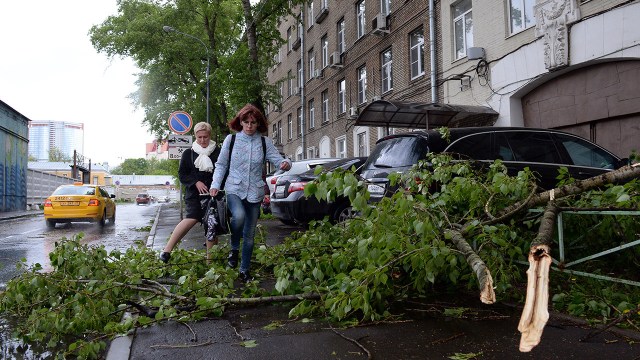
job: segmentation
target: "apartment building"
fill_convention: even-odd
[[[377,139],[395,131],[442,126],[496,125],[553,128],[575,133],[607,147],[623,158],[638,148],[640,128],[640,27],[633,22],[640,17],[639,1],[553,0],[452,0],[444,1],[410,0],[401,2],[386,0],[336,1],[315,0],[296,10],[300,18],[286,18],[279,27],[285,42],[277,56],[277,65],[267,74],[270,82],[278,85],[282,101],[268,106],[269,134],[288,156],[295,159],[317,157],[367,155]]]
[[[632,150],[640,150],[640,69],[640,1],[555,0],[517,0],[441,1],[442,59],[439,71],[442,75],[442,98],[437,100],[444,103],[477,104],[489,106],[500,114],[495,125],[537,127],[559,129],[585,137],[609,149],[621,157],[628,157]]]
[[[430,95],[430,83],[427,65],[430,60],[424,50],[428,32],[427,0],[417,0],[398,3],[387,0],[362,0],[357,2],[316,0],[299,9],[299,19],[288,18],[281,23],[280,30],[286,42],[281,48],[275,66],[268,74],[270,82],[277,85],[283,102],[266,107],[270,126],[269,133],[277,144],[281,145],[285,154],[293,159],[330,157],[367,156],[378,138],[394,131],[393,127],[356,125],[357,116],[371,103],[386,98],[421,103],[428,102]]]
[[[74,151],[84,153],[84,124],[80,123],[60,121],[31,121],[29,124],[29,156],[38,161],[49,161],[49,152],[56,148],[62,154],[71,159],[74,157]]]

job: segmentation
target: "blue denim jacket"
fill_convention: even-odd
[[[257,132],[250,136],[242,132],[237,132],[236,139],[233,148],[231,158],[231,162],[229,165],[229,148],[232,135],[228,135],[224,141],[216,164],[211,188],[220,189],[221,183],[228,168],[230,170],[223,189],[228,193],[236,195],[242,199],[246,199],[250,202],[254,203],[262,201],[265,194],[264,189],[265,182],[263,179],[263,151],[262,147],[261,134]],[[273,144],[271,138],[265,137],[266,143],[266,159],[278,169],[282,161],[286,161],[291,165],[291,161],[282,157]]]

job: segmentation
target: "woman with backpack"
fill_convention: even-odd
[[[243,239],[239,273],[239,278],[244,282],[250,281],[250,263],[253,250],[255,230],[265,192],[265,182],[263,178],[263,168],[265,161],[269,161],[272,165],[283,170],[288,170],[291,166],[291,161],[282,157],[269,138],[264,137],[260,134],[267,132],[268,126],[266,119],[260,110],[252,104],[246,104],[227,125],[237,134],[228,135],[224,141],[216,163],[210,190],[210,196],[215,197],[222,188],[226,194],[228,207],[231,213],[231,249],[228,259],[228,265],[233,268],[237,268],[240,252],[240,239]]]

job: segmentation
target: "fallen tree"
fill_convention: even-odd
[[[310,229],[274,247],[256,248],[256,275],[275,277],[275,289],[261,289],[256,281],[243,289],[234,289],[235,271],[226,268],[224,256],[206,264],[204,251],[175,250],[170,265],[159,265],[156,253],[143,247],[113,253],[81,245],[80,238],[60,242],[50,256],[53,272],[42,273],[39,266],[30,267],[22,276],[11,281],[0,298],[0,310],[23,319],[20,324],[25,338],[32,341],[56,343],[62,337],[74,336],[78,338],[69,353],[86,357],[97,356],[102,339],[129,332],[134,328],[172,319],[197,320],[205,316],[220,316],[228,306],[248,305],[263,302],[284,301],[292,303],[291,316],[324,316],[334,320],[370,321],[388,318],[392,303],[433,292],[435,284],[450,287],[478,287],[482,303],[494,303],[498,297],[515,296],[514,285],[524,280],[518,262],[529,258],[530,268],[527,274],[527,303],[519,327],[523,333],[521,350],[526,351],[536,345],[546,322],[545,313],[548,306],[548,272],[552,248],[549,242],[556,206],[576,206],[638,208],[638,166],[623,169],[590,184],[602,190],[586,192],[584,184],[573,182],[546,195],[537,192],[531,174],[525,171],[511,178],[499,161],[486,172],[478,174],[468,162],[453,162],[443,156],[432,159],[433,167],[419,167],[405,176],[392,179],[403,190],[374,207],[367,205],[366,184],[349,172],[320,173],[319,182],[307,187],[306,192],[324,199],[347,195],[361,213],[360,217],[336,226],[323,222],[312,224]],[[133,307],[146,310],[140,316],[121,322],[121,314]],[[552,205],[542,217],[528,212],[532,207],[547,206]],[[81,302],[82,312],[75,311]],[[612,181],[619,185],[605,185]]]

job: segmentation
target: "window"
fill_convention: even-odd
[[[277,144],[282,144],[282,127],[280,119],[277,124]]]
[[[336,156],[340,158],[345,158],[347,157],[346,146],[346,136],[343,135],[343,136],[336,138],[335,143],[336,141]]]
[[[98,176],[93,176],[93,180],[92,184],[97,185],[98,183]],[[104,197],[104,194],[103,195]]]
[[[363,67],[358,68],[358,104],[362,104],[367,101],[366,93],[367,85],[367,81],[366,66],[361,66]]]
[[[343,18],[338,21],[337,26],[337,50],[340,54],[344,53],[345,49],[345,25],[344,18]]]
[[[591,167],[609,169],[615,169],[617,161],[612,155],[590,143],[587,142],[581,139],[562,134],[554,135],[558,138],[566,150],[574,165],[579,166]]]
[[[386,50],[381,54],[381,74],[382,90],[381,88],[383,94],[393,89],[392,68],[392,52],[390,48]]]
[[[312,146],[307,148],[307,159],[310,159],[315,158],[315,146]]]
[[[292,118],[291,114],[289,114],[287,115],[288,125],[288,139],[291,140],[292,140],[293,136],[293,129]]]
[[[367,154],[366,141],[366,132],[360,132],[356,134],[356,143],[357,155],[355,156],[366,156]]]
[[[290,26],[287,30],[287,49],[288,51],[292,51],[293,46],[292,35],[292,29]]]
[[[454,42],[455,58],[459,59],[466,56],[467,47],[468,48],[473,46],[473,40],[472,11],[471,0],[462,0],[453,6]]]
[[[509,0],[510,33],[513,34],[521,31],[535,25],[534,8],[535,0]]]
[[[297,86],[298,88],[302,88],[303,82],[303,77],[302,60],[298,60],[297,65],[297,75],[298,79],[297,80]]]
[[[297,117],[298,131],[298,135],[301,136],[303,131],[303,121],[302,110],[299,106],[297,109]]]
[[[312,99],[308,101],[309,117],[309,128],[312,129],[315,127],[315,109],[314,100]]]
[[[284,93],[283,91],[283,87],[284,85],[282,81],[281,80],[278,84],[278,93],[280,97],[281,100],[282,98]]]
[[[309,75],[309,79],[310,79],[314,77],[315,69],[315,55],[314,50],[315,49],[311,48],[308,53],[308,59]]]
[[[346,81],[347,80],[343,79],[337,82],[337,94],[338,108],[338,112],[339,114],[347,112],[346,111],[345,93],[346,91]]]
[[[321,39],[322,59],[322,68],[324,68],[328,66],[328,40],[326,35],[324,35]]]
[[[329,91],[325,90],[321,93],[322,107],[322,123],[327,123],[329,120],[329,103],[328,92]]]
[[[277,137],[277,123],[273,123],[272,126],[272,139],[274,144],[278,144]]]
[[[387,15],[389,15],[391,11],[391,0],[382,0],[380,1],[381,7],[381,13]]]
[[[357,37],[358,39],[364,36],[366,31],[365,4],[365,0],[360,0],[356,5],[356,13],[357,33]]]
[[[410,66],[411,78],[412,80],[420,76],[424,75],[424,37],[422,29],[420,29],[410,33]]]
[[[309,29],[314,23],[314,14],[313,1],[309,1],[307,14],[308,12],[307,23]]]
[[[293,94],[293,77],[292,72],[290,69],[287,74],[288,90],[288,96],[292,96]]]

